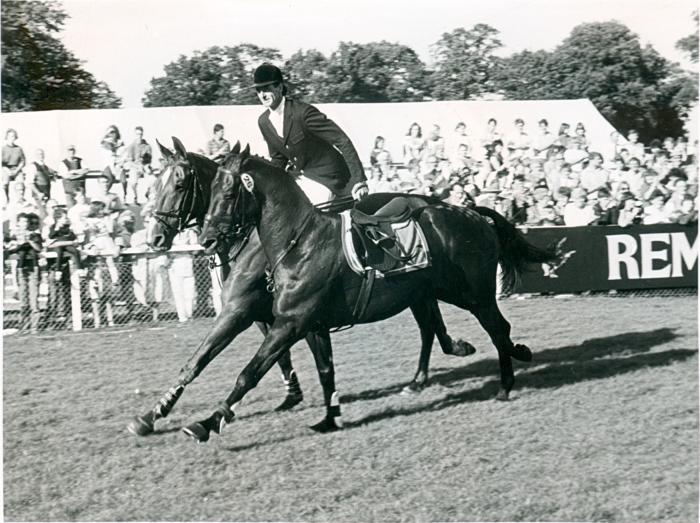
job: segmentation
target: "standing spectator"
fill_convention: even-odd
[[[54,209],[53,224],[49,226],[48,237],[49,241],[47,248],[56,252],[57,258],[54,277],[58,282],[61,279],[64,265],[64,254],[68,254],[75,270],[81,270],[82,266],[80,257],[80,253],[77,247],[79,242],[76,233],[72,230],[65,206],[57,206]]]
[[[9,200],[9,187],[10,183],[16,181],[24,183],[24,176],[23,171],[26,161],[23,149],[15,143],[19,136],[14,129],[10,128],[6,130],[5,143],[2,148],[2,165],[3,185],[6,198]]]
[[[597,152],[589,152],[589,165],[581,172],[580,179],[580,185],[589,193],[599,189],[608,187],[608,173],[603,167],[603,158],[601,154]]]
[[[17,218],[17,224],[14,234],[9,240],[6,248],[8,253],[17,253],[17,281],[18,281],[22,328],[27,328],[28,319],[32,334],[36,333],[38,329],[40,314],[38,303],[39,285],[39,272],[38,255],[42,249],[42,239],[38,231],[39,223],[39,217],[32,213],[21,213]]]
[[[136,301],[142,306],[150,310],[151,306],[154,310],[163,301],[166,275],[167,255],[163,254],[153,257],[140,256],[132,266],[133,284],[133,290]],[[154,219],[151,210],[146,210],[142,213],[145,228],[137,231],[131,236],[132,248],[138,251],[149,252],[150,230]]]
[[[547,120],[543,118],[538,123],[538,134],[533,138],[532,145],[533,155],[538,158],[546,159],[550,148],[554,145],[556,138],[549,130],[549,125]]]
[[[591,224],[597,220],[594,210],[591,206],[587,204],[587,195],[585,190],[581,188],[575,188],[571,194],[571,200],[564,210],[563,216],[564,222],[566,226],[586,226]]]
[[[527,192],[525,185],[525,178],[521,175],[516,175],[513,179],[510,194],[510,203],[504,206],[508,208],[507,218],[516,225],[524,225],[527,220],[528,209],[532,203],[532,199]]]
[[[30,189],[36,197],[42,201],[48,201],[51,197],[51,182],[58,177],[58,173],[45,164],[45,154],[43,149],[37,149],[35,156],[35,160],[29,165],[27,183]]]
[[[446,160],[447,158],[445,151],[445,140],[440,134],[440,126],[436,124],[433,124],[429,135],[426,141],[425,156],[434,156],[441,162]]]
[[[107,178],[112,180],[119,179],[123,189],[125,199],[127,195],[127,180],[125,171],[123,167],[123,155],[125,150],[123,141],[122,141],[120,132],[116,125],[110,125],[100,143],[104,158],[102,164],[104,165],[103,172]]]
[[[115,263],[115,259],[118,254],[118,249],[115,243],[112,235],[114,231],[114,225],[106,209],[105,203],[101,200],[93,199],[90,204],[90,210],[86,216],[84,232],[85,234],[85,247],[89,255],[102,257],[106,265],[111,279],[112,287],[117,287],[119,280],[119,274]]]
[[[75,205],[76,201],[75,196],[77,190],[80,189],[84,195],[85,191],[85,179],[88,169],[83,167],[82,163],[82,159],[76,156],[76,149],[74,145],[70,145],[67,149],[68,156],[62,162],[60,166],[59,174],[63,181],[63,186],[66,199],[66,203],[69,208]]]
[[[193,269],[192,255],[189,248],[197,244],[197,235],[193,229],[186,229],[175,236],[172,249],[170,250],[168,272],[171,288],[179,322],[184,323],[192,318],[195,298],[195,279]]]
[[[385,139],[381,136],[377,136],[375,139],[374,146],[370,154],[370,165],[373,167],[378,165],[385,172],[392,162],[391,153],[385,148]]]
[[[207,142],[205,152],[206,157],[218,163],[222,162],[224,158],[231,150],[230,144],[224,137],[224,126],[218,122],[213,128],[213,137]]]
[[[632,157],[635,157],[641,161],[641,160],[645,158],[645,151],[644,144],[638,141],[639,136],[636,130],[633,129],[629,131],[627,139],[628,139],[628,143],[626,147]]]
[[[527,132],[524,131],[525,124],[523,119],[519,118],[514,121],[515,131],[510,138],[507,145],[511,156],[517,158],[527,157],[529,155],[529,151],[531,144],[531,139]]]
[[[403,143],[403,164],[410,168],[411,163],[413,160],[417,164],[421,163],[426,145],[425,141],[422,137],[422,131],[420,125],[414,122],[411,125]]]
[[[124,170],[128,172],[128,176],[124,195],[125,203],[129,203],[131,195],[133,198],[133,203],[140,206],[138,194],[139,190],[145,195],[153,184],[153,177],[151,173],[152,151],[150,144],[143,137],[144,131],[142,126],[136,126],[134,130],[135,138],[126,148],[124,155]]]

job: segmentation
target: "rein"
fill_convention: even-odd
[[[203,196],[203,190],[199,181],[192,168],[188,166],[188,174],[187,185],[183,190],[185,194],[181,201],[178,209],[163,211],[154,211],[154,217],[169,231],[175,230],[177,234],[196,225],[198,220],[194,217],[198,194]],[[173,218],[177,219],[178,223],[176,227],[172,227],[166,218]]]

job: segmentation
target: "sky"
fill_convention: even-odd
[[[497,29],[504,47],[498,54],[505,56],[523,50],[554,49],[579,23],[617,20],[638,34],[643,45],[650,44],[663,56],[686,67],[691,65],[675,47],[675,42],[695,31],[692,13],[697,7],[696,0],[434,0],[415,2],[404,0],[294,0],[62,0],[69,18],[61,35],[63,41],[98,79],[106,82],[122,99],[124,108],[138,107],[151,79],[164,74],[163,67],[183,54],[189,56],[196,50],[203,50],[214,45],[227,46],[246,42],[279,49],[285,58],[298,50],[315,48],[328,56],[342,40],[363,43],[381,40],[400,43],[413,48],[424,62],[431,62],[430,47],[444,33],[459,27],[470,28],[478,23],[485,23]]]

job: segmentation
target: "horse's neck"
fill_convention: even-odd
[[[211,195],[211,185],[219,166],[205,157],[193,155],[190,159],[194,167],[193,168],[198,180],[201,192],[202,201],[196,201],[196,216],[193,217],[200,223],[204,218],[208,209]]]

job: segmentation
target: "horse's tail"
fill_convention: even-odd
[[[502,270],[502,288],[505,293],[510,292],[519,284],[521,274],[529,263],[542,263],[551,262],[557,260],[557,254],[554,248],[540,248],[533,245],[526,240],[525,235],[499,213],[493,209],[478,206],[474,209],[482,216],[492,219],[497,235],[500,247],[499,260]]]

